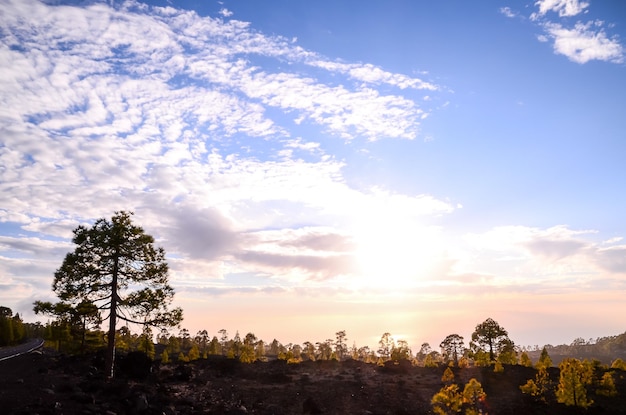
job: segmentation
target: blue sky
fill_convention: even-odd
[[[399,1],[381,2],[290,1],[48,2],[3,0],[0,9],[0,191],[0,302],[32,320],[31,303],[39,299],[55,300],[50,288],[54,271],[70,249],[71,229],[126,209],[167,251],[178,304],[186,311],[183,326],[191,330],[254,332],[260,339],[299,343],[324,340],[345,329],[350,343],[375,345],[384,331],[409,342],[416,351],[423,341],[435,346],[448,334],[459,333],[469,339],[474,326],[490,316],[501,323],[518,345],[557,344],[624,332],[626,269],[624,167],[626,119],[626,5],[616,1],[541,0],[534,2]]]

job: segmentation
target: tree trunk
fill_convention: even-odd
[[[105,371],[106,377],[110,379],[114,377],[115,353],[116,316],[117,302],[118,298],[117,293],[118,265],[117,255],[114,259],[114,266],[111,284],[111,297],[109,323],[108,338],[107,351],[105,361]]]
[[[86,344],[86,317],[83,317],[82,323],[82,327],[81,346],[81,353],[83,353],[83,355],[86,351],[85,342]]]

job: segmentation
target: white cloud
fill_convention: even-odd
[[[233,15],[233,12],[225,8],[221,8],[223,9],[220,9],[219,14],[223,16],[224,17],[229,17]]]
[[[513,18],[517,16],[517,13],[513,11],[510,7],[502,7],[498,10],[500,10],[500,13],[509,18]]]
[[[531,14],[531,20],[535,21],[545,32],[536,38],[541,42],[548,42],[552,40],[555,53],[563,55],[572,61],[581,64],[594,60],[618,63],[624,62],[624,49],[617,36],[609,37],[604,30],[605,23],[599,20],[583,22],[579,21],[572,25],[565,19],[588,11],[589,3],[576,0],[540,0],[535,3],[539,10]],[[555,12],[561,18],[559,22],[553,21],[548,12]],[[610,23],[607,27],[614,27]]]
[[[585,24],[579,22],[571,29],[565,28],[559,24],[553,23],[544,26],[549,36],[553,39],[555,52],[565,56],[574,62],[582,64],[586,63],[592,60],[597,60],[618,63],[624,62],[624,49],[617,38],[608,38],[605,32],[594,22],[589,22]]]
[[[319,57],[315,56],[305,62],[309,65],[326,69],[330,71],[346,74],[356,80],[375,84],[379,84],[383,83],[396,86],[402,89],[411,88],[435,91],[441,88],[437,85],[424,81],[418,78],[414,78],[401,74],[396,74],[385,71],[380,68],[370,64],[349,64],[324,60],[319,60]]]
[[[538,8],[538,14],[541,16],[549,12],[555,12],[561,17],[575,16],[583,12],[586,8],[590,7],[588,2],[576,0],[540,0],[534,3]]]

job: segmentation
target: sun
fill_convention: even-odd
[[[417,286],[429,277],[429,271],[432,267],[437,256],[434,231],[415,222],[394,218],[387,217],[387,220],[367,223],[362,222],[360,226],[354,230],[355,248],[354,252],[359,272],[353,282],[355,286],[388,289],[408,288]]]

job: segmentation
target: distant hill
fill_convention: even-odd
[[[591,339],[587,340],[580,338],[575,339],[570,345],[545,345],[546,349],[555,365],[558,365],[564,358],[571,357],[581,359],[596,359],[609,366],[615,359],[620,358],[626,360],[626,332],[619,335],[598,338],[595,340]],[[527,351],[533,362],[537,361],[540,355],[542,348],[535,350]]]

